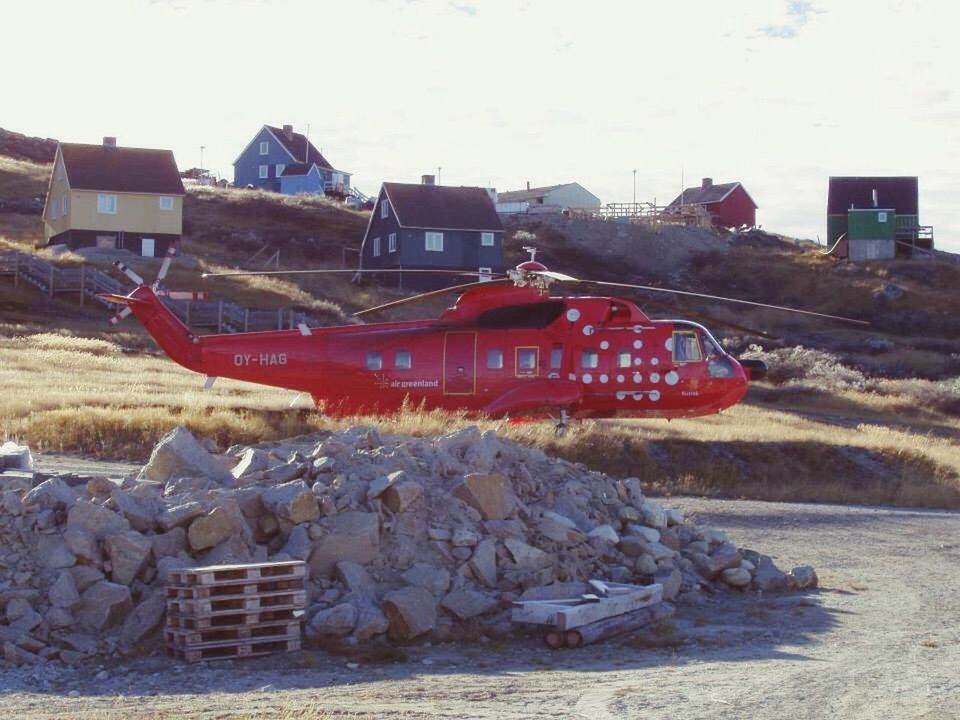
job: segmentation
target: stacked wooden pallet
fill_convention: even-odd
[[[190,662],[212,659],[247,657],[300,650],[301,623],[306,601],[304,586],[307,565],[301,561],[278,562],[237,565],[225,565],[173,570],[168,573],[165,639],[169,655]]]

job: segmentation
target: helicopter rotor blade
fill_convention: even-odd
[[[683,316],[688,317],[701,322],[706,325],[725,327],[734,331],[751,335],[755,335],[770,340],[775,340],[779,338],[764,331],[722,319],[711,314],[700,311],[691,311],[684,309]],[[676,309],[667,303],[647,299],[643,304],[659,308],[667,308]]]
[[[202,273],[201,278],[237,277],[242,276],[320,274],[349,274],[353,275],[360,274],[385,273],[419,273],[466,276],[504,277],[500,273],[482,273],[475,271],[465,271],[441,269],[386,269],[323,269],[260,271],[236,271],[212,273]]]
[[[575,279],[574,282],[606,287],[633,289],[643,291],[668,294],[726,302],[761,308],[770,309],[836,320],[860,325],[869,326],[870,322],[847,317],[757,302],[702,293],[644,285],[592,280]],[[533,271],[539,274],[545,274],[538,271]]]
[[[509,281],[506,279],[497,279],[489,281],[474,282],[446,287],[393,301],[376,306],[364,309],[353,313],[352,316],[357,317],[382,310],[425,299],[453,292],[465,290],[470,288],[495,284],[501,284]]]

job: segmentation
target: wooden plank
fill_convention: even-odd
[[[223,646],[243,641],[257,641],[261,642],[300,637],[301,630],[299,620],[280,623],[251,625],[228,628],[215,628],[196,630],[170,629],[165,630],[165,638],[168,644],[176,648],[192,649]]]
[[[567,630],[579,627],[606,618],[619,615],[662,602],[662,584],[653,584],[632,593],[613,596],[605,599],[599,603],[586,604],[571,608],[565,608],[557,612],[556,619],[556,627],[560,630]]]
[[[167,646],[168,655],[191,663],[204,660],[249,657],[296,651],[300,650],[301,644],[299,639],[280,640],[257,642],[246,642],[223,646],[194,649],[186,649]]]
[[[257,563],[237,565],[222,565],[168,570],[168,577],[171,583],[181,585],[198,585],[228,584],[248,581],[289,579],[306,576],[306,564],[302,561],[282,561],[270,563]]]
[[[187,585],[167,584],[167,598],[201,599],[225,596],[252,595],[280,591],[295,591],[304,589],[304,578],[294,578],[283,580],[269,580],[249,581],[239,584]]]
[[[614,636],[634,631],[640,628],[672,615],[674,611],[673,607],[666,603],[661,602],[651,606],[620,615],[599,620],[564,632],[565,644],[569,647],[578,647],[607,639]]]
[[[208,616],[199,617],[191,615],[182,615],[175,613],[168,613],[166,628],[171,629],[198,630],[213,628],[220,628],[241,627],[288,620],[301,620],[306,612],[301,608],[287,608],[285,609],[276,609],[215,614]]]

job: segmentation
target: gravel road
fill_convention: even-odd
[[[399,657],[335,657],[315,650],[274,658],[187,667],[156,656],[118,665],[67,670],[49,667],[9,671],[0,676],[0,686],[11,718],[247,718],[589,718],[749,718],[960,719],[960,513],[682,498],[667,503],[696,514],[704,524],[726,529],[736,543],[771,554],[784,569],[809,562],[818,569],[823,589],[809,594],[752,598],[724,596],[699,607],[684,607],[669,627],[578,650],[550,651],[535,639],[499,644],[405,648]]]

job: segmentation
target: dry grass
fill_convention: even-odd
[[[7,199],[26,200],[45,195],[52,165],[48,164],[40,164],[28,161],[15,159],[0,155],[0,197]]]
[[[919,402],[932,384],[912,380],[897,386],[897,395],[884,395],[860,389],[843,389],[793,402],[767,402],[760,391],[756,398],[721,415],[668,423],[657,420],[615,420],[578,423],[563,437],[555,437],[551,423],[478,422],[515,440],[617,476],[639,475],[653,491],[778,500],[802,500],[960,507],[960,419],[927,408],[924,415],[905,421],[895,408],[906,401]],[[6,390],[0,402],[0,434],[25,441],[39,450],[89,453],[106,458],[144,459],[159,436],[180,423],[221,446],[279,438],[360,423],[377,425],[385,431],[418,435],[439,434],[475,421],[461,413],[408,411],[385,417],[324,418],[313,410],[304,396],[290,409],[293,392],[222,379],[209,391],[202,390],[202,376],[184,370],[164,357],[125,352],[107,339],[46,333],[0,339],[0,383]]]

